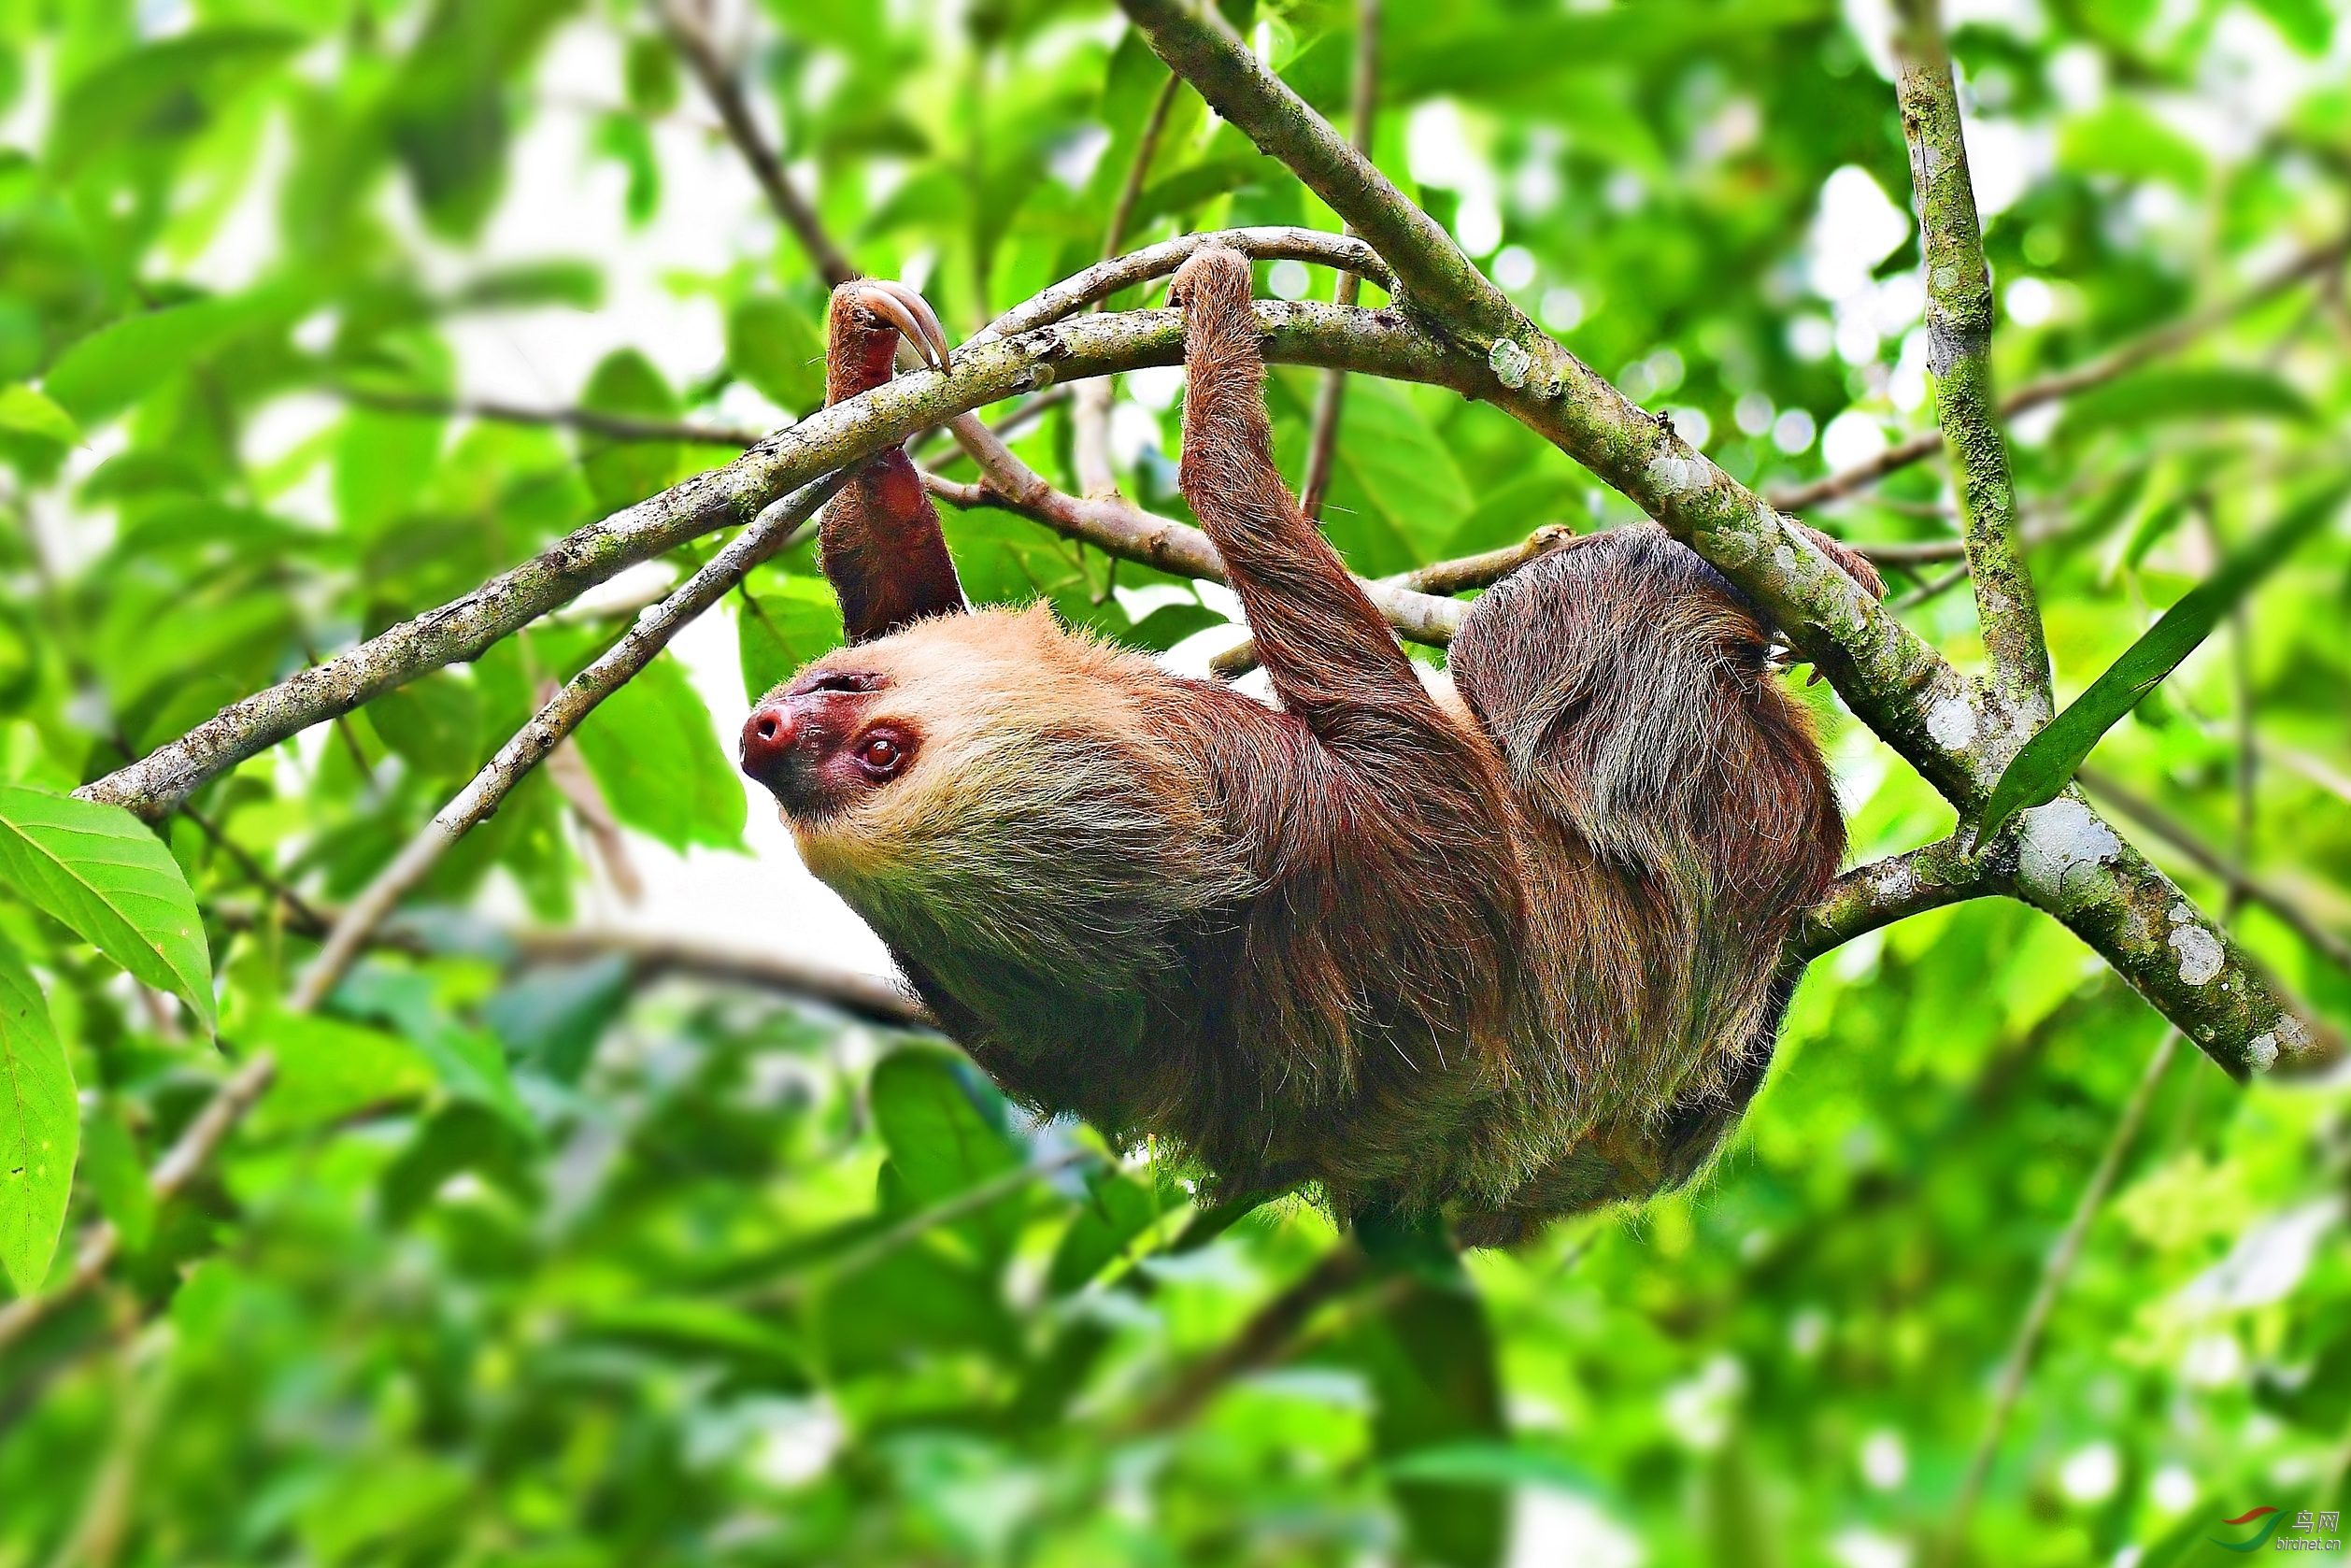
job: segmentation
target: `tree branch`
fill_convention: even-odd
[[[1114,383],[1105,378],[1078,384],[1073,409],[1074,458],[1080,493],[1090,498],[1114,495],[1119,490],[1107,435]],[[1170,112],[1184,82],[1172,72],[1150,107],[1105,231],[1101,259],[1108,262],[1119,253],[1137,197],[1152,164]]]
[[[2145,798],[2095,770],[2081,767],[2074,776],[2083,789],[2173,847],[2200,869],[2221,880],[2234,899],[2263,905],[2286,923],[2313,948],[2342,968],[2351,973],[2351,943],[2322,926],[2294,900],[2272,885],[2252,876],[2240,862],[2225,857],[2205,844],[2191,829]]]
[[[419,884],[458,839],[495,812],[508,793],[609,694],[636,675],[688,624],[734,588],[748,570],[784,548],[846,477],[840,475],[802,488],[766,509],[705,565],[636,622],[627,634],[566,684],[432,820],[343,911],[316,960],[290,995],[289,1007],[307,1012],[330,993],[380,921]]]
[[[2109,381],[2247,311],[2329,267],[2340,265],[2351,245],[2351,235],[2308,249],[2273,274],[2229,298],[2176,321],[2128,341],[2084,364],[2038,378],[2004,397],[1999,406],[2002,418],[2012,421],[2019,414]],[[1855,492],[1942,449],[1941,431],[1929,431],[1893,445],[1872,459],[1802,486],[1768,492],[1769,503],[1784,510],[1800,510]]]
[[[1300,506],[1307,519],[1319,521],[1332,471],[1346,389],[1346,372],[1333,369],[1323,372],[1313,411],[1307,459],[1300,490]],[[1350,143],[1367,160],[1372,154],[1377,99],[1378,40],[1381,14],[1379,0],[1358,0],[1356,14],[1356,46],[1350,98]],[[1340,276],[1333,297],[1337,304],[1351,306],[1358,302],[1360,280],[1353,273]]]
[[[658,7],[663,24],[720,116],[729,136],[745,159],[773,208],[791,229],[830,287],[858,277],[855,267],[831,239],[809,203],[791,183],[779,157],[768,147],[759,130],[736,74],[720,58],[701,19],[681,0],[660,0]]]
[[[1970,858],[1967,843],[1956,835],[1855,868],[1842,876],[1812,909],[1790,943],[1797,955],[1808,962],[1869,932],[1916,914],[2002,891],[1984,862]]]
[[[1301,1279],[1262,1305],[1228,1342],[1187,1367],[1169,1387],[1117,1429],[1119,1436],[1128,1437],[1169,1431],[1186,1424],[1221,1390],[1235,1378],[1276,1360],[1318,1309],[1355,1290],[1369,1273],[1369,1261],[1352,1238],[1343,1238]]]
[[[1005,506],[1114,556],[1195,579],[1226,581],[1225,566],[1204,531],[1146,512],[1119,495],[1079,498],[1060,492],[1029,468],[974,417],[966,414],[949,426],[986,477],[986,487]],[[1358,577],[1359,585],[1401,638],[1429,646],[1446,646],[1458,629],[1466,607],[1456,601]],[[960,501],[960,487],[933,483],[933,492]]]
[[[2019,544],[2013,478],[1991,390],[1990,345],[1996,312],[1966,153],[1954,80],[1936,0],[1897,0],[1898,94],[1909,152],[1927,279],[1926,317],[1940,428],[1948,447],[1992,693],[2021,729],[2036,728],[2054,713],[2050,665],[2035,589]]]

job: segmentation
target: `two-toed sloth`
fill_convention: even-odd
[[[766,696],[743,731],[743,767],[776,794],[807,865],[879,932],[932,1014],[1011,1094],[1040,1110],[1075,1112],[1115,1137],[1159,1133],[1232,1193],[1312,1179],[1336,1212],[1442,1210],[1465,1243],[1508,1242],[1546,1217],[1681,1183],[1706,1159],[1760,1082],[1794,981],[1786,938],[1839,867],[1845,831],[1817,742],[1769,662],[1770,628],[1701,558],[1651,525],[1594,534],[1517,572],[1471,606],[1442,677],[1424,681],[1274,467],[1247,259],[1208,248],[1175,276],[1187,344],[1180,486],[1226,563],[1279,708],[1060,626],[1047,608],[966,610],[931,503],[903,449],[873,459],[831,504],[820,544],[850,639]],[[897,285],[849,283],[832,298],[829,374],[834,401],[886,381],[901,332],[936,363],[947,348],[920,298]],[[1845,569],[1882,592],[1866,562],[1836,547]]]

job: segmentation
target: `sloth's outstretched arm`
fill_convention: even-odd
[[[919,474],[903,448],[893,448],[870,459],[827,506],[819,527],[821,565],[839,601],[848,637],[854,644],[884,636],[922,617],[962,610],[965,604],[935,509],[923,489]],[[944,367],[948,349],[936,318],[918,292],[895,282],[858,279],[834,289],[828,316],[827,406],[862,393],[891,379],[896,345],[903,335],[934,369]]]
[[[1170,296],[1185,309],[1187,369],[1180,482],[1187,500],[1219,550],[1247,614],[1261,663],[1283,704],[1328,745],[1340,746],[1360,731],[1368,711],[1394,710],[1419,724],[1444,723],[1383,620],[1351,578],[1339,556],[1301,511],[1275,468],[1263,396],[1264,365],[1251,308],[1251,264],[1236,251],[1219,246],[1198,252],[1176,275]]]

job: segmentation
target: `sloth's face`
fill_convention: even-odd
[[[887,671],[860,664],[822,662],[806,669],[765,697],[747,720],[741,738],[742,770],[773,792],[788,820],[815,820],[853,808],[860,801],[897,781],[910,770],[923,743],[918,726],[891,702],[894,683]]]

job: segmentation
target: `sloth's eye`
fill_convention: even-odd
[[[855,760],[865,772],[877,778],[887,778],[901,769],[908,757],[908,747],[896,736],[885,734],[873,734],[861,740],[854,750]]]

